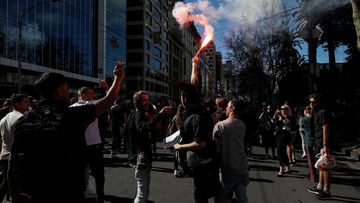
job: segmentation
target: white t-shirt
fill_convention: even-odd
[[[98,120],[97,118],[90,124],[89,124],[85,131],[85,137],[86,145],[88,146],[92,145],[99,144],[102,142],[98,125]],[[71,105],[70,107],[80,106],[90,104],[92,103],[89,101],[79,101],[76,103]]]
[[[15,110],[12,110],[14,111],[8,113],[5,117],[1,119],[0,124],[0,131],[2,142],[2,147],[0,155],[0,160],[8,160],[9,158],[13,142],[14,133],[16,124],[18,120],[23,114]]]

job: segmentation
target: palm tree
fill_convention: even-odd
[[[352,6],[353,16],[353,22],[356,30],[357,36],[357,47],[359,54],[360,52],[360,1],[358,0],[350,0]]]
[[[318,8],[311,6],[313,0],[298,0],[299,4],[299,9],[298,11],[294,13],[296,21],[298,22],[297,28],[301,37],[308,43],[308,50],[309,64],[315,64],[317,63],[317,59],[316,59],[318,43],[318,38],[320,34],[319,29],[316,27],[319,19],[320,19],[320,16],[319,12],[315,12]]]

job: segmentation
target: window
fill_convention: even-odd
[[[150,45],[150,50],[149,51],[154,55],[159,58],[161,58],[161,50],[155,46],[155,45],[150,43],[149,47]]]
[[[147,38],[152,38],[152,32],[150,28],[146,27],[145,28],[145,36],[149,37]]]
[[[162,35],[164,39],[168,39],[168,34],[165,30],[164,32],[163,30]]]
[[[168,29],[168,21],[167,20],[163,20],[163,25],[165,29]]]
[[[164,41],[163,40],[161,45],[167,52],[168,50],[168,43]]]
[[[163,53],[161,58],[163,58],[161,59],[167,62],[168,62],[168,54],[167,53]]]
[[[155,59],[152,57],[150,57],[150,64],[153,68],[160,69],[161,69],[161,62],[159,60]]]
[[[150,14],[146,13],[145,20],[146,24],[148,25],[152,25],[152,18]]]
[[[156,31],[159,32],[161,31],[161,25],[160,27],[159,23],[155,22],[153,24],[153,31],[156,32]]]
[[[146,9],[151,12],[152,10],[152,3],[148,0],[147,0],[145,6]]]
[[[161,13],[157,10],[159,9],[154,9],[153,11],[153,15],[154,19],[155,19],[159,22],[161,22]]]

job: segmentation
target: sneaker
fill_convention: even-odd
[[[331,194],[327,192],[321,191],[320,190],[318,194],[316,194],[317,198],[321,200],[325,200],[331,198]]]
[[[175,169],[174,172],[174,176],[178,176],[179,174],[179,170]]]
[[[87,188],[84,192],[84,197],[87,198],[93,198],[97,196],[95,192],[88,188],[88,190]]]
[[[110,156],[110,157],[115,159],[119,159],[119,158],[115,153],[111,153]]]
[[[306,156],[305,152],[302,156],[302,158],[305,158]]]
[[[318,195],[320,192],[315,185],[314,187],[308,188],[307,189],[308,192]]]

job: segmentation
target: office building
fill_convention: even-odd
[[[22,92],[35,95],[34,83],[41,73],[48,71],[59,72],[69,78],[70,86],[74,88],[70,92],[75,92],[78,87],[86,85],[96,85],[99,79],[106,77],[114,66],[114,60],[118,59],[125,60],[125,15],[126,9],[124,1],[110,0],[106,1],[94,0],[22,0],[17,1],[3,0],[0,4],[0,90],[2,98],[14,92]],[[117,45],[112,46],[113,39],[117,39]]]
[[[169,96],[169,50],[168,17],[169,19],[168,5],[166,1],[156,0],[127,0],[127,53],[126,57],[127,63],[126,81],[127,83],[127,95],[130,97],[136,90],[144,90],[148,91],[153,101],[166,100]]]

